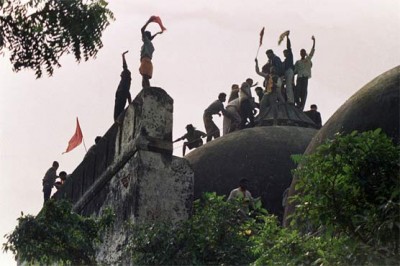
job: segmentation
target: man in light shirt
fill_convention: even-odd
[[[305,103],[307,98],[308,84],[308,80],[311,76],[312,61],[311,60],[314,54],[315,50],[315,38],[316,37],[312,36],[313,44],[312,48],[309,54],[303,49],[300,50],[301,59],[295,62],[295,74],[297,74],[297,79],[295,91],[295,101],[296,105],[300,110],[304,110]]]
[[[252,196],[250,192],[247,190],[248,186],[248,180],[244,178],[239,181],[239,187],[231,191],[229,197],[228,196],[228,201],[239,201],[241,202],[241,206],[239,210],[243,215],[247,217],[249,213],[250,209],[250,207],[254,208],[254,201]]]
[[[221,116],[221,111],[224,116],[226,116],[230,117],[228,113],[226,111],[223,104],[226,100],[226,94],[224,93],[220,93],[217,100],[212,103],[208,107],[204,112],[203,116],[203,120],[207,135],[207,142],[211,141],[214,136],[214,139],[220,137],[220,131],[219,129],[214,122],[212,117],[213,115],[217,115]]]

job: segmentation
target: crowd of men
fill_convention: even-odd
[[[255,72],[264,79],[262,87],[249,78],[239,86],[233,83],[226,107],[224,105],[227,95],[223,92],[218,95],[218,99],[211,103],[204,111],[203,120],[206,133],[198,130],[191,124],[186,126],[187,133],[173,142],[185,140],[182,151],[184,157],[187,148],[191,150],[204,144],[202,138],[206,137],[207,142],[220,136],[220,130],[213,120],[214,115],[223,116],[223,135],[239,130],[255,126],[255,118],[256,110],[281,103],[289,103],[303,112],[308,92],[308,81],[311,77],[312,60],[315,50],[315,37],[311,38],[313,42],[311,50],[308,54],[304,48],[300,50],[300,59],[294,62],[289,35],[291,31],[287,31],[280,36],[280,42],[286,38],[286,48],[283,52],[284,62],[269,48],[266,52],[269,61],[260,69],[256,57],[255,62]],[[139,73],[142,77],[142,85],[144,89],[149,87],[153,72],[152,57],[155,49],[151,41],[165,30],[159,17],[153,16],[144,24],[141,30],[143,44],[141,48]],[[130,91],[131,79],[131,73],[128,68],[125,57],[127,50],[122,55],[122,66],[121,79],[115,95],[114,121],[119,124],[118,118],[125,108],[126,103],[132,103]],[[53,186],[59,189],[66,179],[67,174],[63,171],[57,176],[56,172],[59,165],[55,160],[52,166],[46,173],[43,179],[43,190],[45,203],[50,197]],[[321,117],[314,103],[309,111],[305,112],[319,128],[322,126]],[[159,24],[162,30],[153,35],[145,29],[151,21]],[[259,102],[255,101],[251,90],[253,86]],[[293,79],[297,76],[295,84]],[[56,182],[57,178],[61,179]]]
[[[267,109],[268,107],[282,103],[286,103],[294,106],[303,112],[308,92],[308,81],[311,77],[312,60],[315,50],[315,36],[310,37],[313,41],[311,50],[308,54],[305,49],[300,49],[300,59],[294,63],[293,54],[289,37],[290,31],[286,31],[280,37],[280,42],[286,39],[286,48],[283,52],[284,58],[283,62],[270,48],[266,52],[268,62],[260,69],[257,58],[255,60],[255,72],[260,76],[264,78],[263,86],[255,87],[259,84],[253,82],[250,77],[240,85],[233,83],[226,107],[223,104],[226,100],[227,95],[223,92],[218,95],[218,99],[211,103],[205,110],[203,116],[203,120],[206,133],[203,132],[194,134],[192,130],[188,130],[188,133],[173,142],[185,139],[189,140],[184,143],[184,156],[186,147],[190,149],[198,147],[202,145],[201,137],[207,136],[207,142],[220,136],[220,130],[213,120],[214,115],[223,116],[223,133],[224,135],[237,130],[252,127],[254,127],[256,110],[262,108]],[[322,125],[321,116],[317,110],[317,106],[313,103],[311,110],[304,112],[316,125],[319,129]],[[251,90],[254,86],[258,101],[255,101]],[[294,81],[296,75],[296,84]]]

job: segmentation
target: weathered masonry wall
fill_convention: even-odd
[[[105,241],[98,251],[98,260],[107,263],[115,263],[123,257],[123,247],[129,236],[125,223],[148,222],[158,220],[178,221],[187,218],[191,210],[193,195],[193,181],[194,173],[186,160],[172,155],[172,144],[173,100],[165,91],[159,88],[152,87],[141,91],[134,100],[120,117],[120,124],[114,124],[102,138],[100,142],[90,149],[82,162],[74,171],[60,190],[53,196],[57,199],[69,199],[73,204],[76,212],[86,215],[98,215],[106,208],[112,208],[116,215],[116,220],[113,228],[106,237]]]

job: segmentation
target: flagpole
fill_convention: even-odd
[[[257,50],[256,57],[255,58],[257,59],[259,51],[261,46],[259,46]]]
[[[82,138],[83,144],[86,152],[87,154],[87,150],[83,136]]]

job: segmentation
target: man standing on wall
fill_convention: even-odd
[[[150,87],[150,80],[152,77],[153,71],[152,58],[154,50],[155,50],[152,41],[157,35],[162,33],[166,29],[162,25],[160,18],[153,15],[145,24],[141,29],[142,38],[143,44],[141,48],[141,55],[140,57],[141,63],[139,71],[142,76],[142,88],[146,88]],[[146,31],[146,28],[150,22],[155,22],[159,24],[162,30],[152,36],[150,31]]]
[[[305,103],[307,98],[308,90],[308,80],[311,76],[312,61],[311,60],[314,54],[315,50],[315,38],[316,37],[312,36],[313,45],[311,50],[309,54],[303,49],[300,50],[301,59],[295,62],[295,74],[297,74],[297,79],[295,91],[295,101],[296,105],[300,110],[304,110]]]
[[[117,122],[117,120],[118,116],[122,113],[125,107],[126,102],[127,100],[129,105],[132,101],[130,92],[131,78],[131,73],[128,69],[127,63],[126,62],[125,55],[129,51],[125,51],[122,55],[123,66],[123,70],[121,73],[121,79],[117,89],[115,97],[114,116],[114,121]]]
[[[46,202],[50,197],[52,188],[53,188],[57,176],[56,172],[59,166],[59,163],[56,161],[54,161],[51,168],[47,171],[42,181],[43,187],[44,198],[44,202]]]

